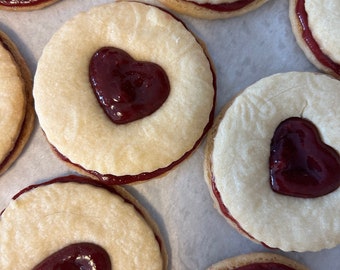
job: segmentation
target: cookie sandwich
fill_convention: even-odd
[[[340,79],[340,49],[338,45],[340,36],[340,2],[336,0],[319,1],[309,0],[290,0],[289,7],[289,15],[294,35],[298,44],[312,64],[314,64],[318,69],[335,77]]]
[[[212,123],[215,97],[215,82],[213,68],[204,48],[186,27],[169,13],[151,5],[134,2],[118,2],[98,6],[76,16],[64,24],[51,39],[46,46],[38,63],[33,91],[38,118],[48,141],[61,159],[78,171],[110,184],[123,184],[147,180],[166,173],[190,155],[199,144]]]
[[[210,266],[207,270],[248,270],[246,269],[253,270],[269,269],[282,270],[308,270],[308,268],[301,264],[287,257],[280,255],[272,253],[264,252],[260,252],[256,253],[251,253],[237,256],[225,259]]]
[[[54,179],[43,183],[28,187],[14,196],[12,200],[0,216],[0,244],[1,248],[0,269],[60,269],[122,269],[167,269],[167,256],[164,243],[158,229],[157,225],[138,201],[121,187],[112,188],[91,179],[78,176],[71,175]]]
[[[251,239],[268,247],[276,248],[286,251],[315,251],[334,247],[340,243],[340,210],[338,206],[340,199],[340,159],[339,154],[340,148],[338,115],[340,115],[340,82],[327,75],[305,72],[289,72],[273,75],[262,79],[247,88],[231,101],[219,115],[207,139],[205,163],[205,176],[209,190],[219,212],[240,232]]]
[[[0,31],[0,110],[1,114],[0,129],[1,134],[0,139],[0,174],[4,173],[13,163],[21,153],[29,138],[34,126],[34,120],[35,116],[33,104],[32,89],[32,77],[29,69],[23,57],[14,43],[6,33]]]

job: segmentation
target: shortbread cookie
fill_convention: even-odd
[[[218,117],[207,139],[205,166],[205,177],[212,196],[220,213],[243,234],[256,242],[260,242],[267,246],[287,251],[315,251],[333,247],[340,243],[340,210],[338,206],[340,201],[340,153],[340,128],[338,118],[340,114],[340,82],[327,75],[291,72],[271,76],[263,79],[250,86],[225,107]],[[312,126],[316,127],[319,134],[311,132]]]
[[[12,11],[30,11],[44,8],[60,0],[0,0],[0,9]]]
[[[262,269],[288,270],[308,270],[307,267],[291,259],[277,254],[271,253],[260,252],[258,253],[252,253],[241,255],[234,257],[228,258],[215,264],[208,268],[208,270],[225,270]]]
[[[340,49],[338,45],[340,41],[340,2],[337,0],[290,0],[289,14],[293,32],[299,45],[309,60],[319,69],[340,79]]]
[[[29,138],[34,125],[34,113],[32,93],[32,79],[31,74],[26,63],[15,45],[6,34],[0,31],[0,91],[0,110],[1,114],[0,129],[1,134],[0,139],[0,174],[4,173],[12,164],[20,154]]]
[[[1,248],[0,269],[36,269],[57,269],[52,266],[67,266],[71,269],[79,268],[94,269],[167,269],[167,257],[163,241],[156,225],[142,206],[126,191],[121,188],[112,188],[88,178],[71,175],[54,179],[45,183],[28,187],[16,195],[0,216],[0,244]]]
[[[45,48],[39,61],[35,77],[34,94],[37,115],[48,140],[60,158],[81,172],[90,175],[111,184],[121,184],[150,179],[166,172],[186,158],[198,145],[212,123],[215,93],[215,81],[210,61],[201,45],[182,23],[168,13],[150,5],[133,2],[117,2],[95,7],[88,12],[82,13],[69,21],[54,35]]]
[[[181,13],[192,16],[204,19],[224,19],[242,15],[255,9],[256,9],[269,0],[187,0],[158,0],[165,5],[174,10]]]

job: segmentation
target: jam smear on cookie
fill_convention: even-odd
[[[111,263],[110,258],[107,252],[101,247],[95,244],[91,243],[76,243],[65,247],[54,253],[33,268],[33,270],[42,270],[46,269],[55,270],[75,270],[79,269],[88,270],[93,270],[97,269],[106,270],[111,270]]]
[[[170,83],[166,73],[160,66],[154,63],[134,60],[128,53],[123,50],[112,47],[103,47],[94,54],[91,60],[89,69],[90,83],[98,101],[109,118],[116,124],[125,124],[145,117],[151,114],[161,107],[167,98],[170,92]]]
[[[253,0],[240,0],[235,2],[229,3],[214,4],[206,3],[202,4],[198,3],[192,1],[193,4],[212,10],[222,12],[230,12],[235,11],[241,9],[255,1]]]
[[[26,7],[39,5],[49,1],[51,0],[15,0],[17,1],[9,0],[0,0],[0,5],[4,6],[13,7]]]
[[[291,117],[281,122],[275,131],[271,141],[269,162],[270,172],[270,183],[273,190],[278,193],[291,196],[306,198],[313,198],[325,195],[337,189],[340,184],[340,157],[336,150],[323,142],[317,129],[313,123],[307,119],[296,117]]]

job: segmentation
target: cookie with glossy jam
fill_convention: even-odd
[[[263,5],[263,4],[269,0],[189,0],[191,1],[183,0],[158,0],[168,7],[175,11],[188,15],[199,18],[206,19],[224,19],[239,16],[256,9]]]
[[[167,256],[163,240],[156,224],[139,202],[124,189],[119,187],[113,188],[88,178],[71,175],[58,178],[39,184],[28,187],[14,196],[0,217],[0,242],[1,248],[0,269],[9,269],[65,269],[127,269],[167,269]]]
[[[318,69],[335,77],[340,80],[340,50],[338,44],[339,44],[340,30],[340,2],[336,0],[323,1],[305,0],[290,0],[289,9],[289,15],[292,27],[297,43],[311,63],[315,65]]]
[[[339,221],[340,183],[340,159],[339,122],[337,116],[340,112],[339,102],[340,98],[340,82],[327,75],[305,72],[290,72],[273,75],[260,80],[247,88],[231,101],[220,113],[208,137],[205,155],[205,177],[215,205],[220,213],[240,232],[254,241],[273,248],[278,248],[285,251],[314,251],[334,247],[340,243]]]
[[[53,4],[60,0],[1,0],[0,3],[0,10],[17,11],[30,11],[44,8]]]
[[[0,108],[1,114],[0,129],[1,133],[0,140],[0,174],[4,173],[13,163],[21,153],[29,138],[33,128],[35,115],[33,106],[32,87],[32,77],[29,69],[24,59],[15,44],[4,32],[0,31],[0,91]]]
[[[36,111],[42,128],[48,141],[61,159],[80,172],[111,184],[122,184],[151,179],[166,173],[190,155],[199,144],[212,122],[215,96],[215,83],[213,69],[205,50],[200,43],[184,25],[169,13],[154,6],[135,2],[118,2],[98,6],[76,16],[62,26],[47,44],[38,63],[33,91]]]
[[[308,270],[308,268],[302,264],[294,260],[284,256],[273,253],[263,252],[256,253],[251,253],[237,256],[225,259],[214,264],[206,270],[257,270],[264,269],[287,270]]]

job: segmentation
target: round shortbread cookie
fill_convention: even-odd
[[[205,166],[205,177],[212,196],[219,211],[243,234],[256,241],[271,247],[287,251],[315,251],[333,247],[340,243],[340,229],[339,214],[340,190],[338,189],[326,195],[315,198],[302,198],[282,195],[273,191],[270,186],[269,161],[271,139],[275,130],[281,121],[291,117],[300,117],[308,119],[314,123],[320,132],[323,141],[339,153],[340,149],[338,114],[340,116],[340,82],[326,75],[311,73],[290,72],[271,76],[263,79],[248,87],[229,104],[225,107],[216,120],[207,140]]]
[[[212,122],[215,96],[214,76],[210,62],[202,46],[180,21],[158,8],[150,5],[133,2],[118,2],[94,7],[89,11],[78,15],[63,25],[47,44],[38,63],[33,91],[38,118],[49,142],[68,163],[103,178],[105,182],[122,183],[144,180],[160,175],[187,157],[197,146]],[[170,83],[170,94],[160,108],[147,117],[125,124],[115,124],[105,114],[92,90],[89,77],[89,65],[91,58],[96,51],[104,46],[112,46],[123,50],[136,60],[152,62],[162,67],[166,73]],[[109,181],[111,176],[118,180]],[[125,176],[130,179],[120,181]],[[128,176],[137,176],[133,180]]]
[[[322,1],[310,0],[290,0],[289,9],[289,15],[294,35],[299,46],[303,51],[308,59],[319,69],[339,79],[340,77],[340,50],[338,45],[340,37],[340,2],[336,0],[326,0]]]
[[[8,169],[21,153],[29,138],[34,125],[34,119],[35,115],[33,107],[32,88],[32,77],[26,63],[15,45],[5,33],[0,31],[0,82],[0,111],[1,115],[0,128],[1,133],[0,140],[0,175]]]
[[[204,0],[194,0],[190,1],[184,0],[158,0],[168,7],[177,12],[196,17],[204,19],[225,19],[242,15],[258,8],[269,0]]]
[[[41,263],[45,263],[47,258],[56,252],[60,252],[71,245],[80,247],[84,244],[94,244],[102,248],[108,255],[112,269],[167,269],[167,257],[163,241],[156,225],[142,206],[126,191],[121,188],[112,188],[87,178],[76,176],[68,176],[54,179],[45,183],[29,187],[17,194],[2,213],[0,217],[0,244],[1,248],[0,269],[32,269]],[[96,263],[94,258],[76,249],[76,253],[64,254],[49,261],[49,270],[53,265],[69,263],[69,269],[73,264],[79,267],[85,266],[89,263]],[[82,257],[83,261],[76,257]],[[37,269],[47,269],[46,264],[44,268]]]
[[[236,269],[244,267],[250,267],[252,266],[259,269],[296,270],[308,270],[308,268],[292,259],[277,254],[271,253],[259,252],[257,253],[252,253],[241,255],[234,257],[228,258],[210,266],[207,270],[229,270]]]
[[[44,8],[53,4],[60,0],[0,0],[0,9],[11,11],[31,11]]]

